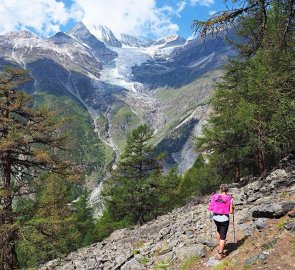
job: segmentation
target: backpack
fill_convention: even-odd
[[[208,209],[212,212],[218,214],[223,214],[228,215],[229,213],[230,204],[232,203],[232,199],[230,195],[228,195],[214,194],[211,199]]]

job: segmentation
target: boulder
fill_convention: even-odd
[[[267,221],[269,219],[265,218],[259,218],[254,222],[257,229],[260,230],[266,228],[268,226]]]
[[[291,202],[286,202],[288,203],[271,203],[255,206],[257,207],[252,208],[252,217],[257,218],[280,218],[284,216],[295,207],[295,203]]]
[[[178,259],[181,261],[187,258],[189,258],[193,256],[203,257],[206,256],[206,249],[204,245],[202,244],[198,244],[191,246],[177,247],[174,252],[177,259]]]
[[[268,255],[267,253],[263,252],[255,256],[251,257],[246,260],[245,260],[244,264],[250,266],[255,264],[266,259]]]
[[[217,244],[213,241],[208,239],[202,238],[198,240],[198,242],[211,248],[217,247],[216,246]]]
[[[278,169],[274,171],[271,174],[266,177],[266,181],[273,181],[271,180],[276,179],[276,181],[282,181],[282,178],[284,178],[288,177],[288,173],[283,169]]]

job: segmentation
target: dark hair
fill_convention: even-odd
[[[228,188],[229,189],[227,184],[221,184],[220,186],[220,190],[223,192],[228,192]]]

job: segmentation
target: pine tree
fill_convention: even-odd
[[[238,182],[242,173],[250,173],[261,175],[281,157],[294,147],[294,118],[295,114],[294,99],[294,49],[294,40],[290,37],[294,36],[294,29],[289,26],[294,24],[294,11],[290,5],[290,1],[274,1],[246,1],[249,8],[240,13],[231,12],[239,24],[239,34],[244,42],[238,45],[240,52],[237,58],[228,64],[221,82],[217,85],[215,93],[211,101],[213,111],[207,125],[204,128],[204,135],[198,139],[198,148],[210,152],[209,159],[214,172],[218,171],[224,177],[234,177]],[[222,13],[223,17],[218,15],[211,19],[207,23],[199,24],[203,33],[223,23],[229,22],[230,18],[229,13]],[[253,44],[256,35],[257,44]]]
[[[61,135],[59,130],[61,123],[57,122],[52,112],[49,112],[45,109],[34,109],[30,108],[30,97],[23,92],[19,90],[19,87],[30,79],[25,71],[10,68],[6,68],[0,75],[0,170],[1,174],[0,183],[0,269],[6,270],[19,268],[16,251],[16,245],[21,237],[20,232],[20,227],[25,225],[20,222],[23,213],[17,212],[13,204],[20,198],[30,196],[36,192],[36,187],[40,179],[39,174],[46,171],[52,174],[65,175],[64,180],[69,174],[70,166],[65,162],[61,162],[58,157],[58,150],[64,149],[65,143],[65,136]]]
[[[79,198],[79,200],[75,203],[74,220],[75,227],[79,233],[78,246],[79,247],[83,247],[92,244],[96,239],[97,241],[95,234],[95,221],[93,215],[94,215],[92,207],[89,205],[88,200],[88,196],[86,192],[84,192]]]
[[[155,191],[158,185],[157,180],[157,176],[160,171],[158,160],[154,153],[154,148],[148,143],[152,136],[152,132],[147,125],[141,125],[132,132],[128,137],[125,149],[117,165],[117,167],[112,173],[111,178],[107,180],[103,192],[103,194],[108,211],[110,211],[115,220],[127,219],[132,223],[136,223],[143,224],[146,220],[148,215],[154,211],[156,202]]]
[[[34,267],[39,264],[57,257],[61,257],[80,247],[78,240],[81,236],[75,225],[75,218],[73,214],[70,192],[71,188],[71,184],[60,175],[52,173],[43,173],[35,187],[36,192],[34,198],[25,197],[17,201],[17,207],[14,212],[20,216],[16,219],[20,225],[18,230],[19,238],[16,245],[18,259],[21,267],[27,268]]]

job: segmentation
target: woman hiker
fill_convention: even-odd
[[[227,195],[228,189],[228,185],[224,184],[223,183],[220,187],[220,193],[214,194],[212,197],[208,207],[209,211],[213,212],[213,219],[216,225],[217,229],[217,233],[216,235],[217,239],[217,243],[219,243],[217,259],[221,259],[225,257],[224,250],[225,242],[227,233],[229,226],[229,214],[233,214],[233,202],[232,198],[228,193]]]

